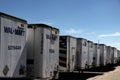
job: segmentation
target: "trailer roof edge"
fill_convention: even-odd
[[[7,16],[17,19],[23,21],[27,23],[27,20],[22,19],[18,17],[14,16],[1,12],[0,11],[0,16],[4,15]]]
[[[41,23],[36,23],[38,24],[28,24],[28,26],[39,26],[37,27],[42,26],[48,28],[52,28],[58,30],[59,32],[59,29],[55,27],[45,24]]]

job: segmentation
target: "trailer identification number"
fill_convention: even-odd
[[[21,50],[21,46],[20,46],[8,45],[8,50]]]

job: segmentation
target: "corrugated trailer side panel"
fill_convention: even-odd
[[[35,43],[35,49],[34,62],[35,62],[34,65],[34,77],[37,78],[49,78],[50,76],[50,59],[49,61],[50,57],[49,50],[49,46],[50,44],[49,45],[50,42],[48,39],[47,41],[45,35],[46,35],[45,31],[46,29],[40,27],[36,27],[35,30],[35,40],[34,45]],[[50,35],[50,31],[48,30],[47,34]],[[49,44],[48,46],[45,45]]]
[[[114,64],[114,47],[111,47],[111,64]]]
[[[56,76],[54,77],[58,77],[58,72],[59,68],[58,70],[59,66],[59,30],[55,28],[52,28],[51,30],[52,34],[51,32],[52,39],[51,40],[51,45],[49,51],[51,54],[51,62],[50,62],[52,67],[51,70],[50,74],[51,73],[50,75],[53,77]]]
[[[100,45],[98,43],[97,50],[97,66],[100,66]]]
[[[94,46],[94,50],[93,59],[93,63],[94,67],[99,67],[100,63],[100,48],[99,44],[95,43]]]
[[[60,56],[59,54],[60,62],[59,61],[60,66],[60,71],[70,71],[68,72],[74,71],[75,65],[76,59],[75,61],[76,55],[76,38],[75,38],[71,36],[60,36],[60,54],[59,52]]]
[[[1,40],[0,57],[0,77],[8,77],[12,78],[15,77],[19,78],[22,77],[26,77],[26,71],[25,73],[26,69],[26,31],[27,23],[26,21],[9,15],[2,13],[0,13],[0,23],[1,37],[0,35]]]
[[[117,49],[114,47],[113,46],[114,54],[113,52],[114,56],[114,64],[118,63],[117,62]]]
[[[67,54],[68,50],[68,46],[66,45],[68,45],[68,41],[67,36],[60,36],[59,45],[59,70],[62,71],[66,71],[67,70],[68,58],[68,52]]]
[[[117,48],[117,63],[119,63],[119,50]]]
[[[104,44],[100,44],[100,64],[101,66],[105,66],[106,64],[107,59],[106,56],[107,58],[106,50],[106,46]]]
[[[54,54],[52,61],[53,59],[54,65],[54,67],[52,69],[54,78],[56,78],[57,79],[59,75],[59,29],[55,29],[55,27],[53,31],[52,29],[53,40],[52,38],[54,45],[52,45],[52,49],[56,50],[55,51],[55,56]],[[51,63],[52,63],[52,62],[51,61]]]
[[[34,45],[35,47],[34,43],[35,37],[34,35],[35,35],[33,27],[29,27],[28,25],[27,34],[27,77],[34,77],[34,54],[35,50],[34,52]]]
[[[110,56],[109,63],[112,64],[112,60],[113,54],[112,56],[113,51],[111,45],[110,48],[110,53],[109,58]]]
[[[76,65],[76,69],[81,70],[86,69],[88,65],[87,66],[88,56],[88,43],[86,39],[81,38],[77,38],[77,58],[76,56],[77,60],[76,64],[77,63]]]
[[[42,78],[40,79],[47,78],[45,79],[53,78],[53,76],[55,76],[58,71],[59,59],[59,30],[50,26],[43,24],[31,24],[28,26],[32,26],[34,30],[34,48],[33,46],[34,51],[33,56],[34,54],[34,78]]]
[[[120,50],[118,50],[118,61],[120,64]]]
[[[69,53],[68,51],[69,55],[69,59],[70,71],[74,71],[75,69],[76,57],[76,49],[77,43],[76,38],[72,37],[69,37],[70,42],[69,43]]]
[[[93,66],[93,42],[89,41],[88,42],[88,63],[87,63],[89,68],[92,68]]]
[[[110,46],[106,46],[107,52],[107,56],[106,54],[107,59],[106,63],[107,61],[107,64],[111,64],[111,47]]]

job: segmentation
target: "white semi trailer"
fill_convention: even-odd
[[[75,37],[69,36],[60,36],[60,40],[59,45],[60,45],[59,52],[59,59],[60,71],[64,71],[73,72],[75,70],[76,58],[76,53],[77,41]]]
[[[86,39],[82,38],[77,38],[77,58],[76,56],[77,60],[76,69],[79,70],[83,70],[88,68],[88,41]]]
[[[106,60],[107,64],[111,64],[112,62],[111,63],[112,55],[112,47],[110,46],[106,46],[107,51],[106,49],[107,52],[105,53],[107,53],[106,56],[107,62]]]
[[[107,63],[107,52],[106,45],[104,44],[100,44],[100,66],[105,66]]]
[[[3,13],[0,12],[0,77],[7,78],[19,78],[26,77],[26,35],[27,21],[10,15]]]
[[[117,62],[117,50],[114,46],[113,48],[113,56],[114,56],[113,60],[114,58],[113,63],[116,64]]]
[[[93,42],[92,41],[88,41],[88,62],[87,60],[88,64],[87,62],[88,68],[92,68],[93,66],[93,56],[94,50],[93,52],[94,47],[93,46]]]
[[[95,43],[94,44],[94,48],[93,61],[93,66],[95,67],[99,67],[100,65],[100,48],[99,44]]]
[[[27,63],[28,69],[27,67],[28,73],[28,77],[33,77],[35,79],[50,79],[58,75],[59,59],[59,31],[58,29],[45,24],[30,24],[28,25],[27,42],[28,47],[27,50],[28,51],[27,54],[28,54],[27,57]]]
[[[114,47],[111,47],[111,64],[114,64]]]
[[[118,63],[120,63],[120,50],[118,50]]]
[[[119,51],[120,52],[117,48],[117,63],[119,63],[119,53],[120,55]]]

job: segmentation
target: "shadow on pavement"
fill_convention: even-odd
[[[59,75],[59,80],[87,80],[89,78],[93,77],[104,74],[104,72],[107,72],[115,70],[115,68],[116,66],[120,66],[120,63],[119,65],[109,65],[102,67],[95,68],[91,69],[89,69],[86,71],[82,73],[77,73],[79,72],[74,73],[70,72],[72,73],[68,72],[70,73],[67,72],[63,72],[65,73],[61,72]]]
[[[59,80],[85,80],[91,77],[92,77],[99,75],[103,75],[99,73],[60,73],[59,76]]]
[[[86,71],[98,72],[107,72],[111,71],[115,69],[115,66],[113,65],[109,65],[102,67],[92,68]]]

